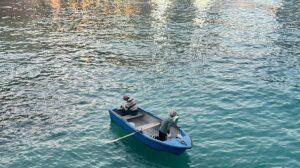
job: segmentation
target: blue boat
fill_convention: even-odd
[[[136,139],[142,142],[148,146],[156,150],[172,153],[178,155],[182,154],[186,149],[191,149],[192,145],[191,139],[182,129],[173,127],[170,128],[171,135],[166,141],[162,141],[152,138],[154,136],[158,136],[159,128],[162,121],[161,119],[155,116],[151,113],[139,108],[138,114],[134,116],[130,115],[121,116],[122,112],[118,109],[110,109],[109,112],[111,120],[121,127],[129,133],[137,132],[132,136]]]

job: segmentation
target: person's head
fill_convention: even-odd
[[[123,96],[123,100],[127,101],[131,98],[129,96],[125,95]]]
[[[172,117],[172,118],[176,116],[177,114],[178,113],[174,110],[173,109],[170,113],[170,117]]]

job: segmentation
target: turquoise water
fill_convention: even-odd
[[[300,167],[300,49],[300,7],[298,0],[268,0],[264,1],[252,0],[221,1],[205,0],[129,0],[63,0],[0,0],[0,167],[6,168],[41,167],[176,167]],[[171,109],[176,109],[180,116],[179,124],[193,139],[193,148],[180,156],[155,151],[131,138],[109,145],[103,144],[107,140],[111,140],[126,134],[122,129],[110,121],[107,109],[121,105],[123,94],[132,95],[137,99],[139,106],[164,118]]]

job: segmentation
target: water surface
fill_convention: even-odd
[[[93,0],[1,0],[0,7],[0,167],[181,167],[300,167],[300,66],[300,30],[300,7],[298,0],[270,0],[264,1],[252,0],[217,1],[211,0]],[[132,138],[127,139],[108,146],[103,143],[106,139],[113,139],[126,134],[122,129],[110,121],[107,108],[119,106],[122,102],[121,97],[125,94],[133,95],[141,106],[161,117],[166,117],[171,109],[176,109],[180,115],[179,125],[193,138],[193,148],[179,156],[154,151]]]

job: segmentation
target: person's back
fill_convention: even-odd
[[[126,104],[127,110],[134,111],[136,111],[138,109],[136,101],[132,98],[128,100]]]
[[[171,117],[167,117],[169,118],[163,120],[159,129],[159,131],[163,132],[164,134],[168,134],[169,132],[170,127],[175,124],[172,118]]]
[[[124,115],[129,115],[127,114],[136,115],[138,112],[138,107],[136,102],[133,98],[129,98],[131,97],[125,95],[124,97],[123,95],[123,100],[127,101],[126,102],[125,104],[121,106]]]

